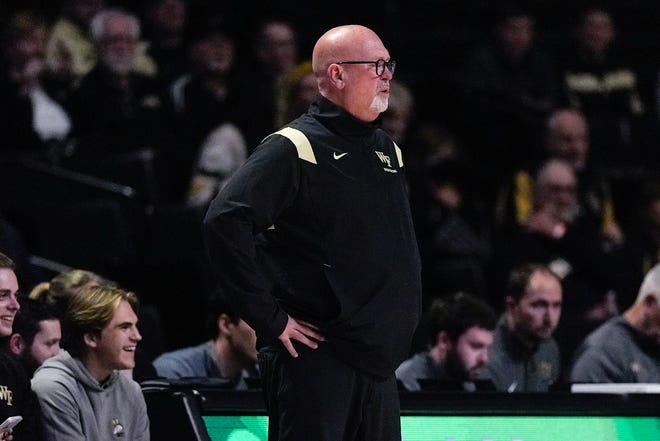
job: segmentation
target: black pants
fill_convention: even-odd
[[[282,345],[265,347],[258,353],[269,420],[269,441],[400,441],[400,413],[398,391],[394,375],[383,381],[378,381],[371,376],[358,371],[337,358],[326,344],[322,343],[315,350],[301,344],[295,344],[300,357],[293,359]]]

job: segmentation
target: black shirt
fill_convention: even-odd
[[[273,343],[285,328],[288,315],[317,324],[328,343],[342,359],[361,370],[382,377],[390,376],[407,354],[420,312],[420,264],[406,191],[401,151],[383,131],[350,115],[323,98],[311,106],[309,112],[291,123],[288,128],[267,138],[212,202],[205,220],[207,243],[214,270],[228,296],[235,299],[241,315],[255,330],[261,345]]]

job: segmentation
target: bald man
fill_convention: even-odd
[[[214,271],[242,317],[256,331],[262,377],[269,418],[269,440],[400,440],[399,407],[394,370],[407,355],[420,312],[420,263],[406,194],[402,154],[398,146],[372,122],[388,107],[389,87],[396,66],[379,37],[370,29],[357,25],[335,27],[320,37],[313,50],[313,68],[321,98],[309,107],[308,112],[265,139],[240,170],[235,174],[212,203],[205,218],[206,241]]]
[[[660,383],[660,264],[656,264],[646,275],[639,289],[636,301],[622,315],[611,318],[588,336],[577,351],[570,376],[571,382],[588,383]]]

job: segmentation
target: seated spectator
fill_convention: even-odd
[[[169,85],[176,78],[184,73],[187,59],[185,43],[185,34],[188,17],[188,2],[181,0],[148,0],[146,8],[147,33],[148,39],[147,55],[153,59],[156,65],[158,79],[164,85]]]
[[[114,162],[124,154],[147,150],[156,153],[166,147],[171,140],[171,116],[168,110],[165,97],[156,80],[134,71],[140,28],[139,20],[132,14],[119,10],[102,10],[91,23],[90,33],[97,48],[99,58],[98,63],[82,80],[71,100],[71,109],[78,146],[75,155],[79,160],[91,162],[108,161]]]
[[[656,265],[646,275],[640,287],[635,303],[621,315],[610,319],[590,334],[578,349],[570,376],[571,382],[588,383],[660,383],[660,265]]]
[[[499,267],[500,282],[511,268],[523,262],[540,262],[548,265],[562,280],[565,292],[565,316],[583,323],[585,319],[597,322],[608,318],[617,313],[616,299],[610,293],[616,293],[618,285],[617,274],[614,270],[618,255],[618,248],[611,248],[601,234],[599,221],[591,217],[578,202],[577,194],[579,185],[573,168],[563,160],[551,159],[544,164],[539,171],[535,184],[532,211],[524,224],[508,236],[502,238],[496,263]]]
[[[89,24],[93,18],[104,6],[105,0],[67,0],[63,2],[61,15],[55,22],[51,31],[47,45],[46,54],[46,64],[49,70],[71,89],[78,80],[92,69],[96,61],[96,54],[93,43],[89,40],[88,33]]]
[[[280,127],[291,121],[306,112],[309,106],[319,97],[317,85],[317,81],[312,69],[312,63],[308,60],[297,65],[282,77],[280,91],[277,101],[277,110],[276,114],[275,127]],[[390,96],[390,106],[391,104],[392,96]]]
[[[132,369],[135,365],[135,349],[141,338],[137,328],[137,298],[133,293],[105,286],[93,286],[72,294],[63,322],[63,351],[46,361],[36,372],[32,380],[32,388],[38,397],[44,420],[45,431],[49,439],[83,440],[88,439],[100,440],[121,437],[132,440],[149,440],[149,423],[145,401],[138,383],[121,374],[119,370]]]
[[[46,360],[58,354],[60,350],[61,332],[60,320],[54,309],[48,304],[27,298],[20,299],[21,308],[14,318],[13,331],[8,341],[8,349],[17,356],[22,363],[28,377],[32,377],[36,369]]]
[[[64,98],[78,86],[79,81],[95,67],[99,56],[94,42],[90,35],[91,22],[98,13],[102,11],[106,4],[106,0],[64,0],[62,7],[62,13],[54,24],[48,40],[46,52],[46,63],[49,71],[57,77],[62,86],[62,98]],[[156,69],[154,61],[146,55],[146,45],[140,43],[137,48],[135,70],[145,75],[155,75]]]
[[[56,310],[58,316],[62,318],[68,306],[68,300],[72,295],[81,291],[88,287],[101,285],[112,286],[112,283],[94,272],[78,269],[71,269],[60,273],[56,275],[48,282],[43,282],[34,287],[29,295],[30,299],[48,304]]]
[[[390,80],[390,94],[388,107],[381,117],[382,127],[400,147],[406,148],[404,144],[407,136],[414,110],[414,99],[411,91],[406,85],[399,81],[395,80]]]
[[[487,166],[482,172],[499,181],[501,172],[507,173],[532,159],[538,157],[538,153],[531,148],[540,144],[538,135],[548,114],[557,103],[559,95],[559,87],[555,73],[554,62],[547,53],[535,46],[535,19],[530,11],[520,5],[505,2],[497,12],[493,44],[480,48],[469,58],[464,80],[466,100],[470,117],[468,130],[475,157]]]
[[[611,12],[600,6],[591,6],[582,12],[576,42],[564,56],[560,67],[566,104],[578,109],[587,117],[591,129],[592,161],[600,166],[618,166],[622,164],[640,164],[644,156],[638,130],[639,125],[646,112],[645,104],[640,96],[638,74],[630,63],[616,47],[615,25]]]
[[[623,234],[616,218],[611,188],[607,180],[596,175],[590,165],[589,156],[590,148],[588,124],[583,115],[575,109],[562,108],[553,112],[547,120],[544,142],[545,160],[558,159],[565,161],[572,166],[580,184],[577,190],[577,198],[586,215],[599,224],[602,235],[616,245],[623,241]],[[496,222],[498,229],[505,233],[518,225],[522,225],[526,223],[532,211],[534,188],[534,172],[531,168],[539,166],[530,164],[532,167],[525,167],[516,171],[511,179],[500,192],[496,209]]]
[[[277,96],[283,76],[298,64],[298,42],[295,28],[293,24],[280,18],[267,18],[258,26],[253,43],[251,56],[246,65],[242,66],[239,76],[240,81],[238,100],[234,104],[239,118],[238,125],[245,137],[248,146],[256,146],[265,137],[276,130]]]
[[[59,273],[48,282],[43,282],[34,287],[28,298],[46,303],[55,310],[60,320],[64,318],[71,298],[90,287],[100,286],[111,287],[116,287],[115,283],[93,272],[79,269],[72,269]],[[124,373],[138,381],[153,378],[157,375],[151,363],[157,354],[162,353],[164,346],[163,332],[159,313],[152,305],[142,305],[139,312],[139,318],[141,322],[142,335],[146,336],[145,344],[138,346],[135,356],[136,367]]]
[[[258,378],[257,363],[256,336],[254,330],[238,316],[223,296],[218,296],[213,301],[212,312],[209,318],[209,326],[213,331],[214,335],[213,339],[196,346],[165,353],[156,358],[153,363],[159,376],[167,378],[220,378],[232,381],[236,389],[247,389],[245,378]]]
[[[472,391],[480,389],[487,378],[488,351],[493,341],[493,330],[495,326],[495,314],[487,304],[471,295],[463,293],[457,293],[450,296],[436,299],[432,304],[429,313],[429,335],[432,347],[427,351],[418,353],[401,364],[395,373],[397,378],[408,391],[418,391],[424,389],[420,384],[420,380],[432,381],[434,388]]]
[[[559,347],[552,337],[560,318],[562,307],[562,289],[560,280],[548,267],[536,264],[523,264],[511,272],[505,295],[505,312],[497,324],[494,342],[490,350],[489,372],[497,390],[509,392],[534,392],[547,391],[560,377],[561,364]]]
[[[171,85],[170,92],[176,115],[176,126],[179,137],[168,161],[173,167],[169,178],[175,200],[183,194],[183,200],[191,205],[202,206],[211,200],[222,184],[245,159],[247,150],[243,136],[233,123],[232,94],[236,93],[234,84],[235,44],[233,34],[221,17],[211,17],[190,31],[188,39],[190,58],[189,72],[180,77]]]
[[[0,422],[11,416],[19,415],[23,417],[23,421],[13,430],[13,435],[16,440],[40,440],[40,423],[37,404],[31,391],[29,379],[19,361],[3,347],[0,354]],[[18,288],[18,283],[14,270],[15,266],[13,261],[0,252],[0,318],[0,338],[9,338],[13,331],[12,326],[20,307],[17,296]],[[12,430],[5,431],[0,431],[0,440],[7,441],[12,439]]]
[[[65,110],[53,97],[43,78],[45,47],[48,30],[46,20],[30,12],[22,12],[13,16],[4,32],[4,44],[3,48],[7,63],[2,68],[0,86],[0,133],[2,133],[2,147],[0,153],[7,159],[36,155],[48,157],[49,150],[54,150],[65,145],[71,129],[71,119]]]

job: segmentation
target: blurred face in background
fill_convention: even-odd
[[[277,21],[266,24],[262,31],[262,34],[256,51],[258,59],[275,75],[280,75],[294,68],[298,60],[298,51],[296,39],[294,31],[287,23]]]
[[[547,146],[551,155],[564,160],[571,164],[577,170],[582,170],[586,164],[589,147],[589,136],[587,124],[585,120],[579,113],[572,111],[560,111],[552,117],[549,126],[548,133]]]
[[[232,39],[224,34],[220,33],[214,33],[201,39],[195,43],[191,49],[191,58],[195,71],[204,75],[220,76],[222,77],[227,75],[233,66],[234,62],[235,47]]]
[[[181,0],[161,0],[154,8],[151,15],[151,20],[157,31],[167,34],[179,34],[184,31],[187,15],[186,4]]]
[[[586,13],[581,30],[581,45],[587,50],[596,54],[602,54],[608,49],[615,37],[614,28],[610,15],[604,11],[594,10]]]
[[[574,220],[578,213],[579,209],[577,194],[577,180],[573,168],[567,163],[563,161],[553,161],[544,168],[537,179],[535,200],[536,210],[543,210],[547,212],[556,220],[570,223]]]
[[[46,27],[38,23],[24,23],[24,28],[17,31],[14,40],[8,45],[7,52],[10,65],[9,70],[13,80],[21,84],[29,86],[37,82],[44,68],[46,40],[48,35]],[[25,16],[17,16],[15,20],[18,22],[30,19]]]
[[[118,16],[112,16],[105,21],[103,34],[99,43],[99,55],[101,60],[110,71],[117,74],[127,74],[133,68],[135,60],[139,35],[128,17]]]
[[[499,27],[499,36],[501,43],[512,58],[519,58],[525,55],[531,49],[534,36],[534,22],[530,17],[526,16],[508,17]]]

